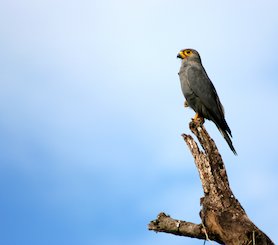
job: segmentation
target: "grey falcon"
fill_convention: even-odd
[[[196,113],[194,120],[200,119],[203,123],[204,118],[213,121],[235,155],[237,155],[236,151],[233,145],[231,140],[232,134],[230,129],[225,119],[224,110],[217,93],[215,88],[213,84],[209,78],[202,64],[201,59],[199,54],[196,50],[192,49],[183,49],[178,53],[177,57],[181,59],[182,61],[181,67],[179,73],[182,91],[186,100],[184,105],[191,107]]]

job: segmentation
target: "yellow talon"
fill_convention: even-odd
[[[199,121],[202,125],[204,122],[204,118],[197,113],[196,113],[193,119],[195,121]]]
[[[199,114],[197,113],[196,113],[193,119],[196,120],[199,118]]]

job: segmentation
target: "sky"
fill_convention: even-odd
[[[191,155],[181,136],[182,132],[189,134],[188,124],[194,115],[192,110],[184,108],[178,73],[180,62],[175,56],[182,48],[193,48],[199,51],[204,66],[215,86],[225,108],[226,118],[233,134],[233,142],[239,156],[234,156],[213,123],[207,120],[204,125],[215,141],[225,162],[231,188],[252,221],[276,243],[278,242],[277,223],[277,149],[276,106],[278,102],[277,80],[278,52],[277,44],[278,32],[277,1],[190,1],[142,0],[138,1],[38,0],[11,0],[0,3],[0,163],[0,244],[11,245],[63,244],[96,245],[204,244],[199,240],[148,231],[147,226],[162,211],[177,219],[199,223],[200,199],[203,194],[198,174]]]

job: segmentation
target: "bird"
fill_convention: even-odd
[[[228,144],[233,153],[237,156],[237,153],[234,147],[231,139],[232,135],[231,131],[226,121],[225,117],[224,108],[220,101],[219,97],[215,88],[213,84],[207,74],[202,64],[201,58],[199,54],[196,50],[192,49],[183,49],[178,53],[177,57],[182,60],[180,69],[178,74],[180,79],[181,87],[183,94],[185,98],[185,107],[189,107],[193,109],[196,113],[193,120],[201,120],[202,124],[204,122],[204,118],[213,121],[220,132]]]

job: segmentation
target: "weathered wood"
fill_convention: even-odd
[[[260,245],[270,245],[274,244],[267,235],[254,225],[239,202],[235,197],[230,188],[224,163],[220,154],[215,144],[200,121],[192,121],[189,125],[191,131],[198,139],[203,149],[199,149],[198,145],[190,135],[182,135],[189,148],[194,159],[195,164],[198,170],[204,193],[204,197],[201,198],[202,209],[200,215],[202,221],[201,224],[193,224],[189,222],[175,220],[163,213],[159,214],[158,218],[149,224],[149,229],[159,232],[163,232],[195,238],[215,241],[221,244],[234,245],[249,245],[253,244]]]

